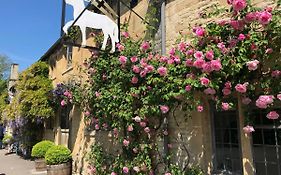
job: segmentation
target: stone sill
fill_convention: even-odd
[[[62,73],[62,75],[64,75],[73,70],[73,67],[69,67],[67,70]]]

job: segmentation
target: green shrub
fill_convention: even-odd
[[[10,134],[5,134],[3,140],[3,144],[5,144],[5,145],[13,142],[13,140],[14,140],[12,135]]]
[[[55,144],[53,142],[45,140],[46,141],[42,141],[34,145],[32,149],[32,157],[39,158],[44,158],[46,153],[51,147],[55,146]]]
[[[46,163],[49,165],[56,165],[69,162],[72,159],[71,152],[69,149],[64,146],[60,145],[58,145],[53,147],[48,150],[45,156]]]

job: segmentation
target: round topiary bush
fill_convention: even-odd
[[[32,151],[32,157],[39,158],[44,158],[46,153],[51,147],[55,146],[55,144],[53,142],[46,140],[39,142],[33,146]]]
[[[70,161],[72,159],[71,152],[69,149],[64,146],[60,145],[58,145],[53,147],[48,150],[45,156],[45,160],[48,166],[49,165],[56,165],[66,163]]]

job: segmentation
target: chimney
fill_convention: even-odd
[[[11,65],[10,76],[8,86],[8,88],[9,92],[12,86],[13,87],[16,83],[16,82],[18,79],[18,71],[19,65],[14,63]]]

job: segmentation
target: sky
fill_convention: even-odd
[[[33,63],[40,59],[40,58],[52,45],[60,36],[61,12],[62,0],[23,0],[25,1],[17,0],[0,0],[0,54],[6,55],[11,59],[13,63],[18,63],[21,71],[25,69]],[[67,12],[68,20],[72,12],[71,7],[67,7]]]

